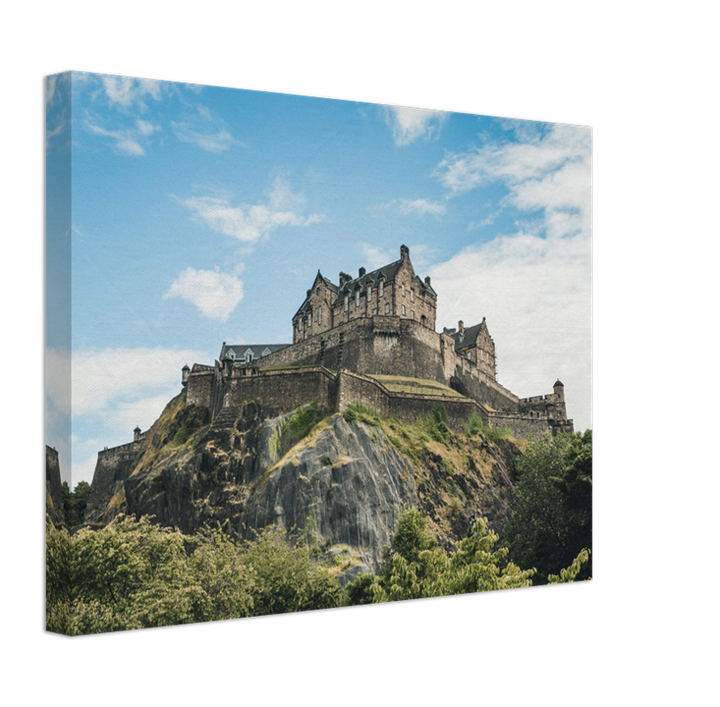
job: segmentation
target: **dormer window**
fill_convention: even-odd
[[[369,287],[368,285],[367,296],[367,301],[370,302],[372,301],[372,285],[370,285]]]

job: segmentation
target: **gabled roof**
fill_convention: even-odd
[[[370,286],[377,287],[381,278],[387,283],[392,282],[400,267],[403,259],[400,259],[355,279],[348,281],[337,289],[338,295],[333,305],[339,304],[344,298],[345,294],[354,294],[355,290],[359,289],[363,290]]]
[[[338,292],[338,286],[333,283],[326,277],[322,276],[319,269],[318,272],[311,288],[312,291],[319,283],[323,283],[331,292],[336,293]],[[293,318],[294,319],[299,315],[303,315],[309,310],[308,303],[309,305],[310,294],[308,294],[300,307],[297,311]]]
[[[239,360],[244,360],[247,352],[249,351],[253,354],[253,358],[257,359],[285,348],[290,344],[275,344],[271,345],[267,344],[255,345],[242,344],[228,345],[224,343],[221,350],[220,357],[221,362],[227,356]]]
[[[450,335],[455,341],[455,350],[458,351],[464,348],[475,345],[478,336],[484,324],[486,329],[487,329],[484,318],[481,323],[465,328],[463,332],[458,331]]]

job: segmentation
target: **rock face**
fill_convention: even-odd
[[[57,526],[65,524],[63,499],[62,494],[62,487],[58,455],[56,450],[46,445],[46,512],[52,523]]]
[[[467,533],[472,514],[487,516],[493,528],[500,532],[509,514],[512,486],[508,462],[519,450],[512,441],[489,442],[481,436],[456,435],[442,444],[433,441],[418,428],[403,427],[401,422],[378,426],[355,419],[349,422],[339,413],[316,424],[319,415],[307,406],[286,415],[269,419],[259,403],[252,401],[236,407],[223,408],[213,421],[207,408],[186,404],[181,395],[169,403],[160,419],[147,432],[135,454],[132,469],[104,469],[101,478],[114,478],[114,496],[93,509],[93,520],[102,525],[119,513],[154,516],[157,522],[193,535],[207,523],[226,524],[249,540],[265,527],[277,525],[328,551],[328,555],[344,553],[354,558],[346,580],[359,571],[378,570],[383,546],[389,545],[403,509],[421,507],[438,539],[448,548]]]
[[[377,569],[383,546],[389,544],[403,508],[418,505],[413,467],[396,451],[381,431],[359,422],[346,422],[341,415],[334,415],[327,426],[316,434],[312,440],[284,458],[282,462],[271,469],[259,484],[243,515],[243,519],[248,528],[259,528],[274,524],[290,529],[297,528],[321,543],[343,543],[367,553]]]

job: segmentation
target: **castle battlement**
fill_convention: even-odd
[[[293,320],[293,344],[222,346],[220,358],[213,366],[197,364],[183,369],[183,384],[187,386],[187,403],[208,406],[217,414],[223,407],[241,404],[242,400],[260,399],[268,410],[291,410],[316,398],[330,410],[342,411],[351,397],[401,418],[427,411],[441,398],[465,419],[474,411],[490,424],[506,424],[523,436],[559,429],[572,429],[572,420],[567,420],[562,382],[556,381],[553,393],[521,399],[498,382],[496,349],[486,321],[467,327],[460,320],[456,328],[435,332],[436,295],[428,277],[423,281],[414,273],[408,247],[401,246],[401,259],[369,273],[360,267],[357,278],[341,272],[337,286],[318,272]],[[456,397],[425,395],[410,391],[398,394],[385,387],[374,376],[389,376],[436,382],[460,394]]]

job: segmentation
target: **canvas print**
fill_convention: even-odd
[[[580,126],[68,71],[46,78],[46,629],[64,635],[81,635],[581,581],[592,578],[591,265],[591,129]]]

